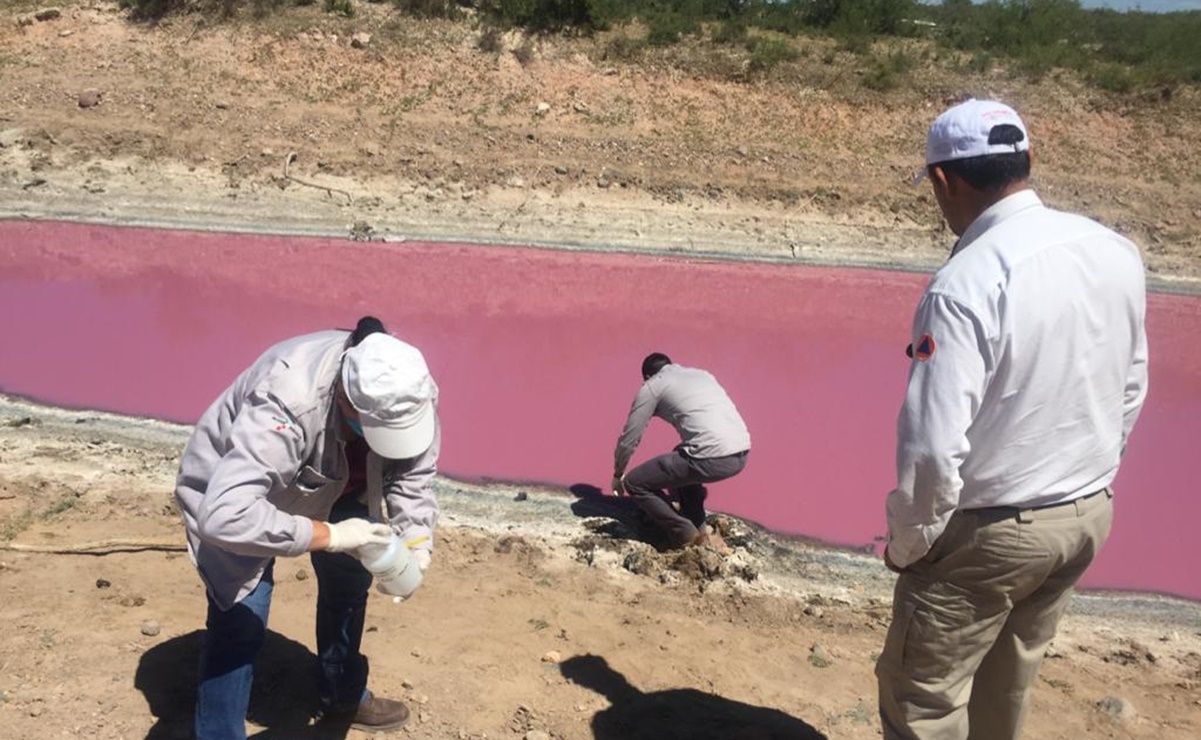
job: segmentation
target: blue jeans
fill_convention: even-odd
[[[196,740],[245,740],[245,725],[253,677],[253,663],[264,642],[273,587],[273,560],[255,589],[228,611],[221,611],[209,596],[205,638],[200,663],[200,676],[194,727]],[[318,583],[316,626],[322,710],[338,712],[354,710],[366,695],[368,664],[360,650],[368,592],[372,578],[354,556],[342,553],[312,552],[311,559]],[[336,504],[329,518],[329,522],[368,517],[367,509],[351,497],[345,497]]]

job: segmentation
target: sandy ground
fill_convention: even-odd
[[[432,238],[931,269],[943,260],[951,240],[925,191],[905,185],[920,159],[923,130],[942,103],[970,94],[1003,96],[1019,105],[1035,130],[1039,189],[1050,203],[1088,213],[1137,239],[1157,287],[1193,291],[1201,284],[1201,157],[1197,90],[1146,91],[1119,99],[1096,95],[1065,76],[1017,83],[1001,67],[977,75],[954,59],[931,58],[912,88],[880,95],[859,86],[855,59],[818,40],[806,40],[801,64],[751,78],[736,55],[688,57],[688,47],[614,60],[611,39],[502,39],[499,50],[482,52],[471,24],[399,22],[382,6],[360,5],[355,20],[335,20],[312,8],[291,10],[253,26],[183,14],[157,25],[133,23],[110,2],[69,4],[52,21],[17,22],[36,7],[25,0],[0,0],[0,217],[62,218],[236,230],[333,234],[387,241]],[[374,595],[365,640],[375,691],[408,700],[416,716],[400,736],[419,738],[877,738],[872,668],[887,623],[892,579],[875,558],[779,538],[723,518],[736,554],[661,555],[636,539],[629,510],[613,501],[564,491],[481,487],[440,479],[444,513],[434,567],[418,597],[400,606]],[[205,598],[182,547],[181,525],[169,494],[186,428],[0,399],[0,548],[0,724],[10,738],[187,738]],[[1077,598],[1039,678],[1027,738],[1193,738],[1201,734],[1201,605],[1154,596],[1090,594]],[[251,702],[254,738],[360,738],[340,727],[307,727],[314,699],[312,622],[315,582],[304,558],[279,562],[270,636]],[[67,548],[114,538],[168,544],[164,548],[96,555],[13,551],[12,546]],[[356,30],[373,34],[365,49],[347,43]]]

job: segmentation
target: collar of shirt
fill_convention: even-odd
[[[649,386],[657,386],[663,384],[669,376],[681,367],[674,363],[663,366],[654,376],[643,382]]]
[[[1016,214],[1031,208],[1044,206],[1041,200],[1033,189],[1025,189],[1006,197],[989,207],[975,219],[961,237],[952,250],[951,257],[963,251],[973,242],[994,226]]]

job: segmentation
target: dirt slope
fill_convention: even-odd
[[[1004,97],[1022,110],[1034,131],[1037,187],[1049,203],[1093,215],[1139,241],[1155,281],[1194,284],[1201,233],[1201,156],[1195,144],[1201,124],[1201,97],[1195,89],[1155,90],[1118,98],[1090,91],[1065,74],[1027,82],[1001,66],[975,74],[964,59],[911,40],[899,46],[918,66],[900,89],[880,94],[863,86],[864,60],[821,39],[799,39],[800,59],[765,72],[749,72],[745,51],[694,44],[630,54],[621,42],[637,31],[620,30],[585,39],[504,37],[482,52],[479,29],[472,22],[415,21],[398,17],[387,5],[358,5],[355,19],[329,17],[316,7],[282,10],[261,20],[216,23],[199,15],[178,15],[155,25],[134,23],[111,2],[68,5],[57,19],[21,25],[29,0],[3,0],[11,22],[0,23],[0,215],[81,215],[91,219],[342,233],[393,239],[434,236],[656,250],[699,250],[783,260],[936,266],[952,242],[926,189],[907,185],[922,159],[925,127],[946,103],[968,95]],[[354,33],[370,34],[363,49],[351,45]]]

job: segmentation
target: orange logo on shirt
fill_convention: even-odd
[[[913,356],[920,361],[928,361],[936,351],[936,344],[933,338],[930,334],[925,334],[916,345]]]

